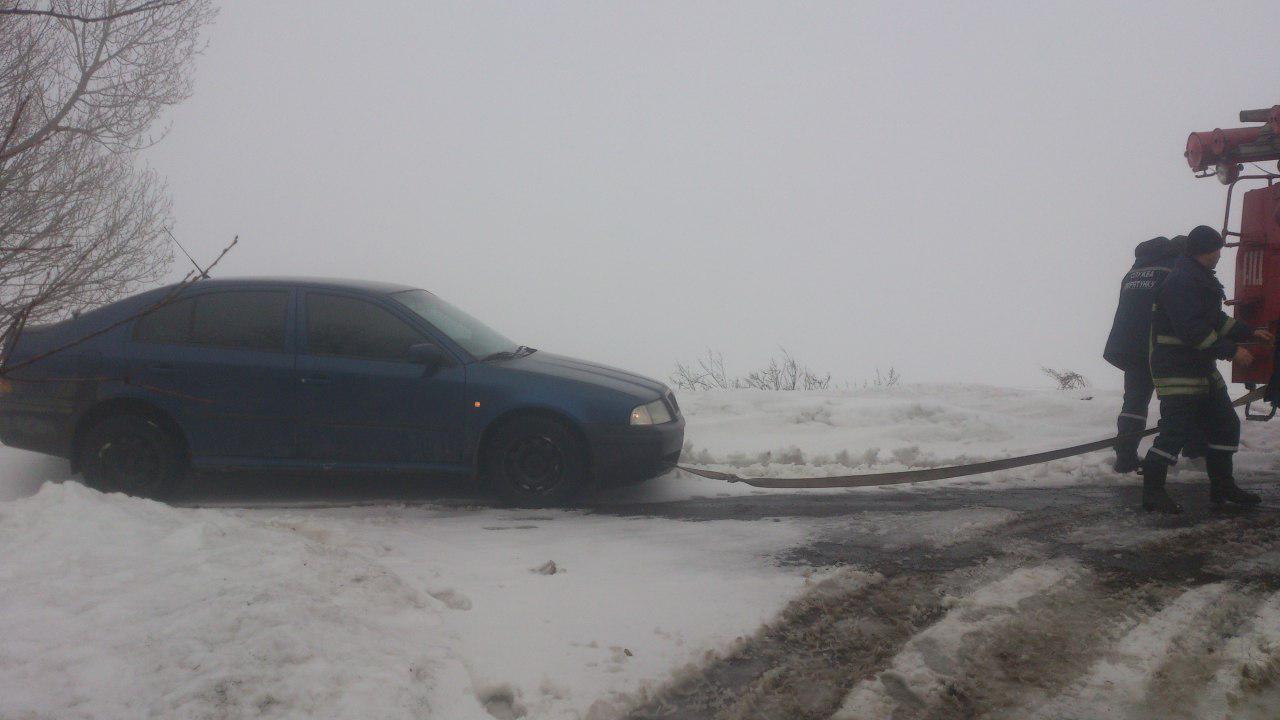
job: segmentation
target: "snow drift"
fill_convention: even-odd
[[[436,600],[420,595],[382,568],[283,528],[214,511],[177,509],[152,502],[97,493],[74,483],[44,485],[34,497],[0,504],[0,673],[5,679],[0,698],[0,717],[174,718],[294,716],[348,718],[488,717],[482,712],[459,714],[460,708],[440,708],[432,699],[454,695],[438,687],[460,673],[445,644]]]

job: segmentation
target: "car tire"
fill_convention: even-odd
[[[167,499],[175,490],[182,466],[180,449],[172,436],[154,420],[137,415],[115,415],[103,419],[90,428],[80,446],[80,463],[87,485],[103,492],[118,492],[137,497]]]
[[[486,445],[482,461],[482,475],[488,490],[505,504],[526,507],[537,507],[561,505],[575,499],[584,488],[589,474],[586,450],[578,437],[561,423],[543,417],[523,417],[508,422],[499,427]]]

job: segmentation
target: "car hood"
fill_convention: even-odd
[[[642,400],[650,400],[664,395],[668,390],[667,386],[658,381],[620,369],[542,351],[538,351],[529,355],[503,362],[510,369],[606,387],[631,394]]]

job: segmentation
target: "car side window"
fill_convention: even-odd
[[[196,297],[192,321],[191,342],[195,344],[269,351],[283,351],[285,347],[286,321],[290,293],[282,291],[238,291],[205,294]]]
[[[405,362],[409,359],[409,348],[413,345],[430,341],[422,333],[387,310],[372,303],[350,297],[309,292],[306,297],[307,345],[310,354]]]
[[[135,328],[134,339],[144,342],[203,345],[277,352],[285,350],[286,322],[290,293],[283,291],[233,291],[204,294],[168,304],[140,318]]]
[[[152,343],[185,344],[190,341],[191,323],[195,299],[184,299],[163,305],[139,318],[134,328],[134,340]]]

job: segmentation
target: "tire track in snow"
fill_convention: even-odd
[[[1217,671],[1192,707],[1196,707],[1195,717],[1211,717],[1213,711],[1227,708],[1230,718],[1275,718],[1275,708],[1280,706],[1280,593],[1275,593],[1260,604],[1244,629],[1225,644],[1220,654]]]
[[[855,720],[896,717],[901,709],[910,712],[936,704],[940,696],[949,692],[961,649],[967,636],[999,626],[1016,613],[1022,601],[1051,590],[1077,573],[1074,564],[1057,563],[1017,569],[957,601],[942,619],[911,639],[891,661],[890,666],[875,677],[862,680],[846,698],[831,720]]]
[[[1034,707],[1059,693],[1088,669],[1099,653],[1139,617],[1154,611],[1155,606],[1167,599],[1161,588],[1147,585],[1120,589],[1089,571],[1084,571],[1051,592],[1028,598],[1019,605],[1018,614],[998,626],[980,630],[968,636],[956,656],[959,666],[936,703],[914,716],[931,720],[978,717],[1025,718],[1027,707]]]
[[[1213,655],[1261,598],[1256,588],[1277,586],[1268,562],[1280,538],[1280,518],[1252,515],[1159,531],[1153,539],[1109,552],[1059,546],[1057,550],[1075,554],[1094,571],[1063,591],[1028,599],[1018,617],[999,629],[975,633],[960,655],[966,661],[937,706],[920,713],[903,713],[901,717],[953,718],[960,717],[1023,718],[1061,693],[1123,636],[1169,603],[1187,588],[1220,581],[1231,587],[1203,616],[1193,617],[1189,628],[1171,628],[1176,650],[1165,664],[1153,670],[1152,684],[1164,682],[1170,697],[1190,697],[1200,693],[1217,661]],[[1149,713],[1144,708],[1134,717],[1178,717],[1175,711]],[[1195,706],[1174,702],[1164,705],[1177,710]],[[1072,534],[1089,537],[1088,525]],[[1248,592],[1236,588],[1242,580]]]
[[[1246,630],[1265,596],[1242,589],[1232,588],[1218,597],[1198,618],[1173,638],[1160,665],[1155,670],[1147,685],[1142,711],[1152,717],[1174,719],[1202,717],[1214,705],[1199,706],[1199,700],[1230,658],[1224,651],[1227,644]]]
[[[882,667],[916,634],[943,616],[957,598],[1039,557],[1022,547],[1041,545],[1041,539],[1072,526],[1072,520],[1054,512],[1020,516],[947,549],[944,556],[914,548],[899,548],[882,553],[864,545],[856,551],[882,574],[880,581],[851,591],[833,590],[830,581],[796,601],[774,622],[721,658],[712,659],[705,667],[686,671],[666,687],[650,692],[625,716],[631,720],[728,718],[784,718],[796,720],[829,718],[840,706],[850,689]],[[1101,517],[1113,511],[1090,504],[1088,513]]]
[[[843,575],[825,581],[787,608],[778,619],[722,657],[688,672],[668,686],[650,694],[625,716],[633,720],[749,717],[824,718],[837,706],[849,685],[890,658],[904,642],[944,613],[942,577],[909,574],[891,578],[875,577],[865,581]]]
[[[1210,514],[1197,507],[1180,519],[1150,518],[1116,502],[1084,502],[1024,511],[1010,521],[943,548],[929,546],[882,548],[839,531],[784,558],[783,562],[849,563],[881,573],[882,581],[848,593],[845,603],[803,597],[776,622],[729,653],[644,698],[627,717],[708,719],[829,718],[859,683],[878,683],[895,702],[882,714],[852,712],[859,704],[846,705],[849,717],[938,718],[977,717],[1021,718],[1091,687],[1085,678],[1120,642],[1189,591],[1187,602],[1203,593],[1238,593],[1236,582],[1252,588],[1245,599],[1216,604],[1148,629],[1174,645],[1170,659],[1152,660],[1133,674],[1144,697],[1148,684],[1177,703],[1206,689],[1224,664],[1203,656],[1222,652],[1223,634],[1242,627],[1261,590],[1280,588],[1280,569],[1274,561],[1280,541],[1280,514]],[[1017,568],[1071,560],[1081,565],[1071,577],[1024,597],[997,620],[975,622],[942,652],[919,650],[934,623],[948,615],[947,591],[981,575],[989,582]],[[877,678],[913,650],[933,653],[923,692],[887,673],[889,686]],[[1280,659],[1271,665],[1257,660],[1247,667],[1261,680],[1219,694],[1244,693],[1243,705],[1275,685],[1273,675],[1280,675]],[[847,633],[849,642],[835,641],[841,652],[826,652],[835,628]],[[1152,717],[1141,700],[1132,709],[1136,717]],[[978,595],[962,597],[961,603],[981,602]]]
[[[1155,614],[1133,628],[1092,667],[1085,677],[1071,689],[1038,708],[1030,717],[1047,720],[1128,718],[1141,708],[1147,697],[1147,687],[1163,660],[1171,651],[1179,635],[1230,588],[1225,582],[1189,589]]]
[[[1022,718],[1060,694],[1123,635],[1165,606],[1187,588],[1215,581],[1230,589],[1202,615],[1191,617],[1187,627],[1169,627],[1173,649],[1167,660],[1151,671],[1152,697],[1126,717],[1200,717],[1212,715],[1179,713],[1196,706],[1187,699],[1199,695],[1220,661],[1215,657],[1226,638],[1238,631],[1261,596],[1256,589],[1276,587],[1276,577],[1269,562],[1280,537],[1280,521],[1275,517],[1254,515],[1185,527],[1116,552],[1080,551],[1066,547],[1092,566],[1093,574],[1062,591],[1024,601],[1020,615],[1005,626],[975,633],[959,655],[966,661],[936,705],[923,712],[901,712],[897,717],[955,718],[960,717]],[[1076,535],[1090,535],[1086,527]],[[1246,590],[1236,587],[1243,580]]]

